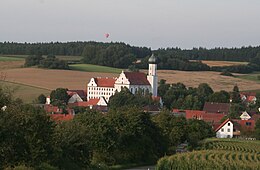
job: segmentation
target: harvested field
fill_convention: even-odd
[[[184,71],[164,70],[159,70],[158,72],[159,80],[161,79],[165,79],[169,83],[173,83],[180,82],[184,83],[187,87],[196,87],[201,83],[208,83],[215,91],[224,90],[230,91],[232,90],[234,85],[237,84],[240,90],[240,91],[249,90],[253,90],[260,89],[260,83],[254,82],[256,81],[244,80],[239,78],[223,76],[218,72],[205,71],[189,72]],[[237,75],[239,74],[235,74],[233,75]]]
[[[68,70],[53,70],[49,69],[29,68],[21,68],[19,69],[15,69],[5,70],[6,78],[7,81],[20,83],[34,86],[51,90],[60,87],[71,89],[85,89],[86,87],[86,83],[89,82],[90,78],[95,77],[114,77],[118,76],[118,74],[108,73],[104,73],[84,72]]]
[[[104,73],[90,72],[86,72],[67,70],[55,70],[32,68],[20,68],[16,69],[5,70],[6,78],[7,81],[16,82],[26,84],[51,90],[56,88],[61,87],[72,89],[85,89],[87,81],[88,83],[91,77],[117,77],[120,75],[116,73]],[[201,83],[208,83],[215,91],[224,90],[231,91],[236,83],[241,91],[248,90],[253,90],[260,89],[260,83],[248,80],[241,79],[233,77],[222,76],[217,72],[203,71],[205,72],[187,72],[183,71],[163,70],[158,71],[159,80],[163,79],[167,80],[167,83],[175,83],[180,82],[184,83],[188,87],[197,87]],[[146,69],[144,72],[146,73]]]
[[[242,62],[228,61],[215,61],[205,60],[201,60],[201,62],[206,64],[211,67],[216,66],[225,66],[240,65],[245,65],[249,63],[247,62]],[[196,60],[192,60],[190,61],[194,61]]]
[[[0,70],[2,71],[3,70],[15,68],[19,68],[23,66],[24,64],[24,60],[20,60],[22,61],[0,61]]]

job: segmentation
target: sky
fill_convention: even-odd
[[[63,42],[72,41],[81,41],[124,42],[131,45],[138,46],[145,46],[154,49],[172,47],[178,47],[188,49],[195,47],[204,47],[208,48],[221,47],[228,47],[255,46],[260,45],[260,0],[0,0],[0,41],[29,42],[42,42],[59,41]],[[105,38],[104,33],[110,33],[109,38]]]

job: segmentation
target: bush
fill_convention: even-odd
[[[228,76],[234,77],[235,76],[231,73],[227,71],[223,71],[225,72],[219,73],[221,74],[219,75]]]

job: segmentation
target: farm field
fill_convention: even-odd
[[[216,91],[224,90],[231,91],[232,91],[234,85],[238,85],[240,91],[256,90],[260,90],[260,83],[254,81],[242,79],[234,77],[222,76],[219,72],[207,71],[199,71],[189,72],[185,71],[165,70],[158,70],[158,74],[159,80],[161,79],[165,79],[166,81],[167,82],[172,84],[173,83],[180,82],[184,83],[187,87],[196,87],[201,83],[207,83]],[[239,76],[242,74],[235,74],[233,75]]]
[[[115,68],[111,67],[102,66],[87,64],[72,64],[74,65],[69,65],[70,69],[75,70],[89,72],[96,72],[111,73],[119,73],[117,74],[121,73],[122,69]]]
[[[47,95],[46,96],[50,94],[50,90],[40,88],[26,85],[22,84],[8,82],[2,81],[0,81],[0,86],[4,88],[6,88],[11,91],[14,97],[16,98],[20,98],[26,103],[31,103],[41,94]]]
[[[205,60],[201,60],[201,62],[206,64],[211,67],[216,66],[225,66],[240,65],[245,65],[249,63],[247,62],[243,62],[229,61],[219,61]],[[196,60],[190,60],[193,61],[198,61]]]
[[[181,169],[214,169],[218,170],[223,169],[237,169],[252,170],[256,170],[260,169],[260,141],[245,141],[233,139],[218,139],[206,141],[205,145],[207,150],[193,151],[193,152],[177,154],[169,157],[165,157],[159,160],[157,166],[158,170],[170,169],[168,170]]]
[[[15,68],[13,69],[1,70],[2,74],[6,75],[6,81],[21,83],[38,87],[49,89],[54,89],[59,87],[63,87],[71,89],[85,89],[86,83],[93,77],[117,77],[120,75],[117,73],[112,73],[90,72],[86,72],[70,70],[56,70],[33,68]],[[233,77],[222,76],[217,72],[209,72],[211,71],[203,72],[187,72],[183,71],[163,70],[159,70],[158,73],[159,80],[161,79],[165,79],[167,83],[175,83],[180,82],[184,83],[188,87],[197,87],[201,83],[208,83],[215,91],[224,90],[231,91],[236,83],[241,91],[255,90],[260,89],[260,83],[248,80],[241,79]]]

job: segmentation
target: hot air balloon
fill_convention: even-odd
[[[106,33],[105,36],[107,38],[109,38],[109,33]]]

